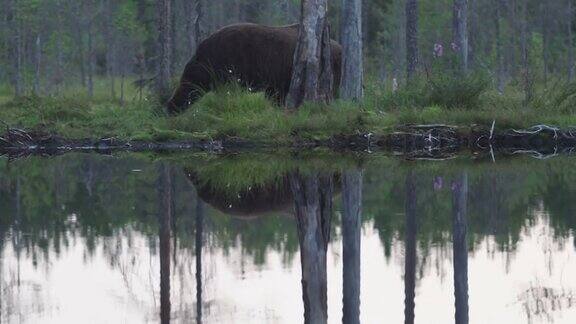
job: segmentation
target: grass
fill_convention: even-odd
[[[296,138],[308,140],[323,139],[339,134],[353,134],[367,132],[382,134],[401,124],[447,124],[461,126],[476,124],[488,126],[495,120],[498,128],[525,128],[537,124],[544,124],[568,127],[576,125],[576,84],[560,83],[538,92],[536,99],[527,106],[523,105],[523,94],[511,85],[503,95],[489,89],[489,80],[481,76],[473,75],[464,79],[440,78],[424,81],[418,81],[393,93],[374,81],[368,81],[365,90],[365,98],[361,104],[336,100],[330,105],[306,104],[295,112],[288,112],[269,101],[264,94],[249,92],[234,84],[224,85],[206,95],[181,115],[174,117],[166,117],[156,105],[147,99],[147,93],[141,101],[131,83],[126,83],[126,102],[108,97],[110,86],[105,80],[97,80],[94,97],[89,98],[81,88],[68,88],[56,97],[26,97],[11,99],[7,86],[0,86],[0,119],[9,125],[27,129],[51,132],[70,138],[87,138],[112,137],[146,140],[239,138],[281,144],[291,142]]]

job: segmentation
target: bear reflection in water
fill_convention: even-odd
[[[271,214],[281,214],[293,217],[294,200],[292,190],[290,184],[290,174],[283,175],[267,183],[258,185],[248,186],[244,189],[231,192],[228,188],[224,187],[211,185],[210,181],[204,181],[199,178],[198,174],[190,170],[184,170],[185,174],[194,186],[200,199],[215,209],[219,210],[225,214],[240,218],[247,219],[255,218]],[[334,183],[339,183],[339,177],[333,174]]]

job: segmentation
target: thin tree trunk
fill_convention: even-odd
[[[406,51],[407,77],[408,81],[412,80],[415,75],[417,69],[418,63],[418,7],[417,0],[406,0]]]
[[[575,61],[574,48],[573,25],[573,18],[574,12],[572,0],[567,0],[568,4],[567,5],[567,35],[568,41],[567,39],[568,53],[568,78],[571,83],[574,80],[575,72]]]
[[[177,58],[177,43],[176,41],[177,37],[176,32],[177,34],[176,17],[176,0],[171,0],[171,8],[170,31],[171,36],[170,37],[170,51],[171,55],[170,68],[170,77],[173,77],[176,73],[176,67],[178,59]]]
[[[64,60],[62,40],[62,34],[63,32],[62,27],[59,26],[56,35],[57,66],[55,84],[58,94],[61,90],[61,85],[64,79]],[[63,9],[60,0],[56,0],[57,12],[57,17],[58,21],[62,21],[62,11]]]
[[[15,93],[17,97],[22,96],[24,92],[23,79],[23,51],[23,29],[21,19],[17,12],[15,15],[16,33],[15,32],[16,55],[16,59],[15,88]],[[17,5],[18,1],[14,1],[14,5]],[[18,12],[18,10],[15,11]]]
[[[185,9],[186,13],[185,16],[186,20],[185,24],[186,36],[186,42],[187,46],[186,47],[188,56],[192,56],[196,49],[196,32],[195,28],[196,16],[196,6],[198,5],[197,0],[190,0],[185,2]]]
[[[159,164],[159,179],[158,188],[160,205],[159,217],[160,227],[159,231],[160,257],[160,316],[162,324],[166,324],[170,323],[171,312],[170,291],[170,281],[171,261],[170,257],[172,228],[171,230],[171,220],[174,216],[174,194],[172,168],[166,163]]]
[[[459,54],[459,69],[462,74],[466,74],[468,69],[468,26],[467,19],[468,11],[467,7],[468,7],[467,0],[454,0],[453,9],[453,40],[456,46],[457,50]]]
[[[549,36],[548,16],[549,12],[548,3],[544,1],[540,2],[541,9],[541,23],[543,42],[542,50],[543,62],[543,78],[544,86],[546,89],[548,83],[549,51],[549,40],[550,34]]]
[[[497,89],[501,96],[504,92],[504,87],[505,79],[503,48],[502,42],[501,27],[501,0],[494,0],[495,13],[496,45],[497,75]]]
[[[203,23],[204,19],[203,14],[204,16],[204,10],[203,6],[204,6],[203,0],[195,0],[195,14],[194,29],[195,45],[196,49],[197,47],[203,39],[204,35],[204,25]]]
[[[120,100],[122,107],[125,103],[125,71],[123,67],[122,69],[121,77],[120,92]]]
[[[87,88],[89,97],[93,97],[94,93],[94,79],[93,81],[94,75],[94,55],[93,42],[92,25],[91,21],[88,26],[87,36],[88,56],[87,58],[88,60]]]
[[[467,208],[468,180],[467,173],[463,172],[453,184],[452,202],[453,220],[453,252],[454,274],[455,313],[455,322],[459,324],[466,324],[469,322],[468,299],[468,259],[467,236]]]
[[[202,324],[202,293],[203,289],[202,282],[202,250],[203,244],[204,210],[204,204],[197,194],[196,209],[196,214],[195,225],[196,229],[195,238],[195,243],[196,277],[196,324]]]
[[[42,50],[41,41],[41,37],[39,33],[36,38],[35,47],[35,69],[34,90],[34,94],[38,96],[40,95],[41,73]]]
[[[343,175],[342,184],[343,211],[342,218],[342,227],[343,277],[343,323],[352,324],[360,324],[360,281],[361,271],[360,267],[361,255],[361,235],[362,213],[362,189],[363,175],[361,170],[354,170]]]
[[[170,94],[170,83],[171,51],[171,19],[172,15],[171,0],[157,0],[158,22],[159,40],[158,38],[159,54],[158,74],[156,80],[156,92],[158,97],[161,102],[165,102]]]
[[[363,96],[363,60],[362,21],[362,0],[343,0],[341,11],[342,11],[341,22],[340,29],[341,27],[342,63],[342,77],[340,89],[340,95],[342,99],[355,100],[360,100]]]
[[[290,184],[294,198],[299,240],[302,272],[302,284],[305,324],[320,324],[327,323],[328,318],[327,311],[327,249],[330,238],[330,231],[332,211],[332,203],[333,185],[331,177],[326,177],[315,174],[304,177],[299,174],[290,175]]]
[[[330,41],[330,30],[327,24],[327,0],[304,0],[301,5],[301,14],[298,41],[294,55],[292,80],[286,101],[286,106],[290,109],[297,109],[304,101],[329,103],[333,96],[333,82],[332,65]]]
[[[411,170],[406,178],[406,200],[405,204],[406,222],[405,245],[405,273],[404,277],[405,291],[404,311],[405,317],[405,324],[414,324],[415,316],[415,298],[416,276],[417,252],[416,244],[417,236],[417,192],[415,180],[415,176]]]
[[[104,0],[103,6],[105,7],[106,17],[105,16],[106,21],[104,24],[104,37],[106,45],[106,71],[107,77],[110,82],[110,94],[112,98],[116,98],[115,87],[115,77],[113,60],[115,55],[114,50],[115,45],[113,33],[112,31],[113,27],[113,19],[112,0]]]
[[[533,96],[533,83],[530,66],[529,59],[529,53],[528,16],[527,8],[528,4],[524,2],[522,6],[521,39],[522,66],[522,74],[524,93],[525,96],[524,101],[524,107],[527,107],[532,100]]]
[[[477,57],[476,56],[479,51],[479,38],[478,19],[479,11],[478,0],[469,0],[468,8],[467,13],[468,11],[469,20],[467,25],[468,49],[468,70],[473,70],[475,67]]]

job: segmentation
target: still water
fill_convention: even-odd
[[[576,252],[574,232],[576,225],[576,170],[573,157],[562,157],[544,161],[523,157],[486,162],[468,157],[439,162],[415,162],[384,156],[253,154],[219,156],[199,155],[162,156],[136,155],[105,156],[72,154],[48,158],[32,157],[14,161],[0,160],[0,323],[11,323],[355,323],[576,323]]]

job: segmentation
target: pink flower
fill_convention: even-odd
[[[459,47],[458,44],[457,44],[454,42],[451,43],[452,50],[456,52],[459,51]]]
[[[435,43],[434,46],[434,56],[437,57],[442,57],[444,49],[443,50],[443,45],[438,43]]]

